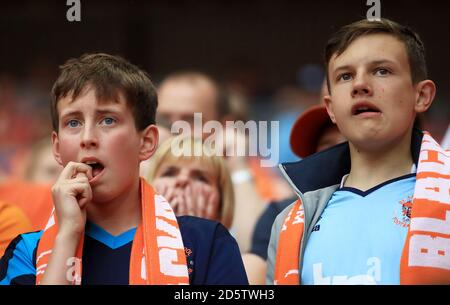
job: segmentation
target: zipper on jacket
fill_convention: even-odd
[[[299,264],[299,280],[301,280],[301,277],[303,266],[304,251],[306,240],[305,241],[307,230],[308,232],[308,227],[306,222],[308,218],[307,217],[307,209],[305,208],[303,195],[302,194],[297,187],[292,181],[286,171],[283,165],[284,164],[279,164],[279,168],[285,178],[293,189],[295,193],[299,198],[302,202],[304,211],[304,218],[305,220],[303,234],[301,241],[299,253],[300,257]]]

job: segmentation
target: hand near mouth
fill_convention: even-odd
[[[92,199],[92,190],[89,181],[93,178],[92,173],[92,169],[90,166],[83,163],[69,162],[64,168],[56,182],[52,188],[52,195],[60,231],[72,233],[81,233],[84,231],[86,220],[86,206]]]
[[[91,167],[92,171],[91,169],[92,176],[89,180],[90,183],[94,178],[100,174],[101,174],[104,169],[104,165],[98,160],[95,158],[84,158],[81,162]]]
[[[218,195],[218,193],[214,191],[212,186],[207,185],[203,185],[199,183],[192,183],[185,188],[178,188],[171,182],[166,181],[164,178],[156,178],[153,182],[156,191],[168,201],[177,216],[189,215],[214,220],[219,220],[220,210]]]

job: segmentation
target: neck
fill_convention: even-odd
[[[411,132],[408,132],[402,139],[398,139],[393,143],[386,145],[375,150],[365,150],[357,147],[349,142],[351,159],[351,171],[345,182],[345,187],[353,187],[364,191],[384,182],[410,173],[413,162],[410,148],[411,142]]]
[[[113,235],[118,235],[129,230],[130,229],[138,226],[141,221],[141,201],[139,179],[136,180],[138,181],[133,184],[129,191],[107,202],[91,202],[88,206],[88,211],[87,212],[89,221],[94,223]]]

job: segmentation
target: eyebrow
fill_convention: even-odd
[[[193,174],[198,175],[206,175],[206,172],[202,170],[201,170],[196,169],[192,171]]]
[[[337,68],[333,70],[333,75],[334,75],[339,71],[344,70],[348,70],[352,67],[349,65],[343,65],[345,66],[340,66]]]
[[[392,61],[387,59],[383,59],[381,60],[377,60],[370,62],[370,65],[374,65],[387,64],[394,64],[395,66],[395,62]]]
[[[76,111],[69,111],[65,113],[62,113],[61,115],[61,119],[66,117],[75,116],[79,116],[83,113],[80,111],[74,110]]]
[[[192,173],[195,175],[200,175],[205,177],[209,180],[214,181],[215,177],[213,174],[205,170],[199,170],[197,169],[192,171]]]
[[[120,110],[118,109],[111,108],[108,108],[104,109],[96,110],[96,114],[100,114],[100,115],[112,113],[120,113]]]
[[[111,108],[107,108],[103,109],[100,109],[95,111],[96,115],[103,115],[111,113],[119,113],[121,112],[117,109]],[[61,114],[61,118],[63,118],[71,116],[82,116],[82,112],[78,110],[73,110],[75,111],[68,111],[67,113],[63,113]]]
[[[368,63],[369,66],[371,66],[383,64],[396,64],[392,61],[387,59],[382,59],[380,60],[375,60]],[[348,70],[352,68],[352,66],[350,65],[342,65],[344,66],[340,66],[335,69],[334,68],[333,75],[334,75],[339,71],[344,70]]]

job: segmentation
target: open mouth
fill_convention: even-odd
[[[103,171],[104,167],[100,162],[92,161],[88,161],[84,163],[88,165],[92,168],[92,173],[93,177],[95,177],[101,173]]]
[[[371,104],[367,103],[358,103],[352,107],[352,115],[357,115],[366,114],[371,115],[376,114],[380,114],[381,112],[378,108]]]

